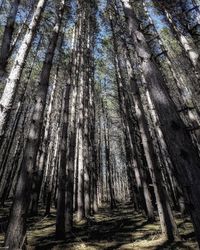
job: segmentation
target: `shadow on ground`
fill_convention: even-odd
[[[51,217],[42,217],[43,211],[41,211],[40,216],[29,218],[28,241],[29,245],[28,249],[42,250],[59,249],[79,250],[83,249],[92,250],[112,250],[117,249],[126,250],[124,249],[142,250],[149,249],[147,250],[184,249],[193,250],[198,249],[194,237],[192,226],[188,218],[183,218],[177,216],[177,222],[182,239],[171,244],[161,237],[160,232],[159,222],[154,223],[152,224],[148,222],[142,214],[134,213],[132,205],[120,205],[118,208],[112,211],[108,208],[101,208],[98,213],[93,217],[89,218],[88,222],[75,223],[73,231],[67,236],[65,241],[55,241],[55,229],[56,211],[52,211]],[[2,243],[3,236],[1,233],[0,240]]]

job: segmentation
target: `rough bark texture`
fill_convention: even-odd
[[[1,97],[0,104],[0,144],[2,143],[4,134],[5,134],[5,130],[6,126],[9,116],[14,100],[19,81],[21,76],[24,65],[26,59],[31,46],[31,43],[35,34],[37,26],[40,20],[46,1],[47,0],[39,0],[38,3],[37,7],[35,11],[30,24],[29,23],[29,28],[26,33],[13,63],[11,70],[6,80],[5,81],[6,83],[4,91]]]
[[[60,2],[62,7],[60,11],[58,21],[55,26],[53,31],[52,38],[48,47],[40,78],[40,84],[36,96],[36,101],[32,118],[30,130],[24,153],[24,155],[21,166],[21,170],[18,181],[15,196],[14,201],[9,220],[9,223],[5,241],[5,246],[11,249],[15,249],[20,248],[24,245],[26,234],[26,220],[30,199],[30,194],[31,190],[33,173],[35,169],[35,165],[40,136],[42,126],[42,122],[46,101],[47,92],[48,90],[50,73],[52,65],[52,61],[54,56],[54,52],[56,48],[59,32],[61,25],[64,8],[64,2]],[[41,9],[41,5],[39,8]]]
[[[154,61],[152,60],[150,52],[143,35],[139,30],[139,27],[128,0],[123,0],[124,10],[129,27],[129,31],[132,37],[138,56],[141,60],[141,68],[145,78],[150,93],[158,114],[162,126],[162,130],[171,156],[177,171],[178,175],[177,177],[183,188],[186,204],[194,225],[198,242],[200,243],[200,215],[199,211],[200,201],[199,196],[200,198],[200,160],[197,151],[194,147],[188,133],[175,108],[174,104],[171,100],[166,90],[164,81]]]
[[[7,19],[7,21],[4,32],[3,37],[0,54],[0,76],[2,76],[5,72],[10,51],[13,34],[14,30],[14,26],[17,13],[19,4],[20,4],[20,0],[13,0],[12,4],[11,2],[11,7],[9,15]]]

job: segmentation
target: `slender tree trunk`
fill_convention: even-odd
[[[38,3],[37,7],[32,18],[31,22],[22,42],[14,61],[10,72],[9,75],[6,80],[6,85],[0,101],[0,146],[2,142],[5,132],[5,130],[7,123],[15,97],[18,85],[22,72],[29,50],[31,46],[31,43],[35,34],[37,26],[39,23],[43,10],[45,4],[47,0],[39,0]]]
[[[131,34],[138,57],[141,59],[141,68],[147,85],[158,114],[162,126],[162,130],[171,156],[177,171],[178,175],[177,177],[183,188],[184,197],[187,205],[188,210],[191,215],[192,221],[195,229],[197,240],[200,245],[200,214],[199,210],[200,202],[200,165],[200,160],[196,149],[193,145],[190,137],[184,125],[176,111],[174,104],[169,97],[164,87],[165,85],[159,70],[154,62],[151,58],[150,52],[143,35],[139,30],[139,27],[128,0],[123,0],[124,10],[126,16],[130,34]]]
[[[77,138],[76,129],[77,131],[76,124],[76,108],[75,110],[77,103],[77,89],[74,82],[72,86],[71,87],[71,102],[70,113],[69,130],[69,134],[68,138],[69,142],[69,148],[67,154],[67,176],[66,203],[66,232],[68,232],[72,230],[73,222],[73,196],[75,196],[74,181],[75,176],[74,175],[74,168],[76,167],[76,163],[75,159],[76,155],[75,151],[77,146]],[[77,169],[77,173],[78,175],[78,171]]]
[[[0,54],[0,78],[5,72],[8,61],[9,53],[10,51],[12,38],[14,30],[14,26],[20,0],[13,0],[11,4],[11,7],[9,15],[7,19],[7,21],[3,35],[3,37]]]
[[[29,134],[25,149],[24,155],[21,166],[21,171],[20,173],[13,205],[10,215],[8,229],[6,235],[5,242],[5,246],[11,249],[15,249],[20,248],[24,245],[26,234],[26,220],[30,199],[30,195],[32,183],[33,172],[35,168],[35,164],[40,137],[42,125],[41,121],[43,118],[45,108],[47,92],[48,91],[50,72],[52,67],[52,63],[56,47],[64,11],[65,2],[61,1],[61,8],[59,9],[59,13],[57,22],[53,30],[52,38],[48,47],[40,78],[40,83],[36,97],[36,101],[34,110]],[[42,6],[39,4],[40,12]],[[39,1],[42,2],[44,5],[44,1]]]
[[[52,201],[53,185],[53,181],[55,181],[55,180],[54,176],[55,178],[56,162],[58,153],[59,145],[59,128],[56,134],[55,143],[55,145],[53,157],[51,161],[51,167],[49,179],[47,190],[47,194],[46,207],[45,215],[50,215],[51,205]]]
[[[44,130],[44,134],[42,142],[40,154],[38,157],[38,170],[35,174],[33,180],[32,194],[31,201],[31,214],[35,216],[38,212],[38,205],[42,182],[44,171],[47,167],[47,164],[45,169],[45,165],[46,163],[48,152],[47,154],[48,149],[48,145],[50,134],[50,125],[52,113],[53,103],[55,96],[57,90],[58,80],[59,67],[57,67],[54,79],[52,86],[52,89],[46,117],[46,122]]]
[[[105,157],[107,173],[107,180],[109,188],[110,200],[110,205],[111,209],[112,209],[116,208],[116,204],[114,190],[112,180],[111,164],[110,155],[110,138],[109,123],[108,118],[107,111],[104,106],[103,99],[102,102],[102,110],[104,117],[105,120],[104,125],[104,133],[105,151]]]
[[[78,149],[78,198],[78,203],[77,218],[79,221],[83,219],[85,217],[84,202],[84,159],[83,150],[84,130],[84,111],[83,98],[84,88],[83,83],[84,85],[83,72],[82,75],[80,79],[79,92],[79,107],[78,126],[78,142],[79,140]]]
[[[63,117],[61,145],[61,151],[59,168],[59,172],[58,193],[57,209],[56,230],[56,238],[59,239],[64,239],[65,237],[66,229],[65,231],[66,223],[66,204],[67,206],[65,199],[66,201],[66,189],[67,175],[67,171],[66,167],[67,163],[67,150],[68,142],[67,144],[68,136],[68,127],[69,111],[69,107],[70,85],[67,85],[66,87],[64,101],[63,106],[64,108],[63,113]]]

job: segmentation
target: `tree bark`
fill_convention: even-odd
[[[168,95],[165,88],[165,84],[160,72],[152,58],[145,40],[143,34],[139,31],[139,27],[136,19],[128,0],[122,0],[124,7],[124,11],[126,16],[130,34],[131,34],[137,54],[141,61],[141,68],[146,81],[146,83],[155,106],[162,126],[162,130],[172,159],[175,167],[178,174],[177,177],[182,187],[188,211],[191,215],[192,220],[195,230],[198,243],[200,244],[200,215],[199,211],[200,201],[200,160],[196,149],[193,145],[189,135],[175,108],[174,104]]]
[[[2,42],[0,54],[0,76],[1,78],[3,74],[5,74],[7,64],[10,51],[12,38],[14,30],[14,26],[16,17],[18,11],[18,7],[20,3],[20,0],[13,0],[12,4],[11,2],[11,7],[9,15],[7,19],[6,25],[4,30]]]
[[[18,181],[14,200],[10,215],[8,227],[5,240],[5,246],[11,249],[15,249],[20,248],[24,245],[25,241],[26,233],[26,220],[30,199],[30,194],[31,190],[33,173],[35,169],[35,165],[37,153],[40,137],[42,125],[42,121],[45,109],[46,99],[49,83],[50,72],[52,67],[52,63],[56,47],[63,16],[64,12],[65,2],[62,0],[59,11],[58,19],[53,30],[52,38],[48,47],[40,78],[40,84],[36,96],[36,101],[33,114],[32,119],[28,140],[26,144],[24,155],[21,166],[21,170]],[[41,13],[41,4],[45,2],[40,0],[38,7]]]
[[[44,7],[47,0],[39,0],[38,3],[37,7],[35,11],[28,29],[20,46],[14,61],[10,72],[9,75],[6,80],[6,85],[0,101],[0,144],[2,143],[7,123],[15,97],[18,85],[22,72],[31,44],[32,41],[36,31],[37,26],[39,23],[43,10]]]

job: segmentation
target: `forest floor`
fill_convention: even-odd
[[[44,211],[40,211],[40,216],[29,218],[28,227],[28,243],[29,247],[27,249],[43,250],[48,249],[48,250],[53,249],[54,250],[58,249],[81,250],[85,249],[88,250],[99,250],[103,249],[107,250],[118,249],[124,250],[128,249],[139,250],[158,250],[177,249],[175,250],[184,249],[193,250],[198,249],[194,237],[192,225],[188,218],[183,218],[177,214],[176,219],[180,234],[180,239],[172,243],[168,243],[160,234],[160,227],[158,222],[152,224],[147,221],[142,214],[135,213],[130,205],[121,205],[116,209],[111,211],[110,209],[106,207],[99,209],[99,213],[89,219],[89,222],[83,221],[75,224],[73,232],[67,237],[65,241],[55,241],[55,227],[56,211],[53,210],[51,215],[47,217],[42,216]],[[0,221],[3,221],[8,214],[8,208],[4,208],[0,209]],[[0,250],[3,245],[4,232],[4,227],[0,226]]]

